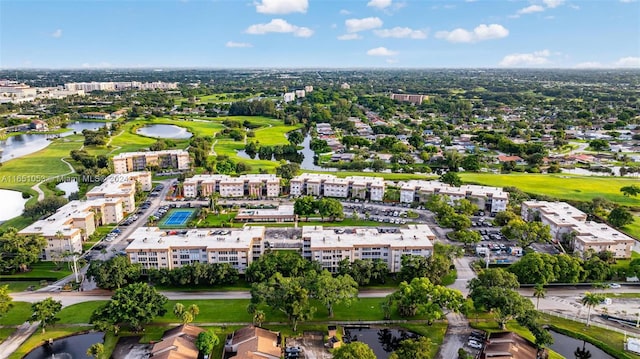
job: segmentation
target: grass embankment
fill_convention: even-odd
[[[628,225],[621,228],[623,232],[635,238],[640,240],[640,212],[633,213],[634,215],[634,222]]]
[[[595,197],[602,197],[617,204],[640,207],[640,197],[626,197],[619,191],[621,187],[635,184],[639,181],[634,178],[578,176],[563,174],[528,174],[522,173],[500,174],[472,173],[460,173],[461,179],[466,183],[476,183],[484,185],[503,187],[514,186],[528,193],[543,195],[565,200],[591,201]]]
[[[28,287],[33,286],[34,290],[40,288],[40,281],[46,278],[49,281],[59,280],[71,274],[71,270],[69,268],[67,263],[62,263],[60,268],[58,269],[53,262],[40,262],[32,265],[30,272],[19,273],[8,275],[0,275],[0,286],[4,285],[8,285],[10,292],[14,292],[25,291]]]
[[[31,303],[25,302],[15,301],[17,302],[12,302],[12,306],[10,310],[0,318],[0,325],[7,326],[14,326],[21,325],[31,317],[32,312],[31,307]]]

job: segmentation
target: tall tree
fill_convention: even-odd
[[[393,293],[389,295],[389,299],[397,303],[398,307],[398,313],[404,317],[412,317],[418,314],[426,315],[428,321],[439,320],[443,315],[442,308],[458,312],[464,304],[464,298],[460,291],[451,289],[438,285],[434,285],[426,278],[414,278],[410,283],[402,282],[397,290]]]
[[[57,301],[50,297],[49,297],[41,301],[32,304],[32,315],[29,321],[31,323],[39,321],[42,332],[44,335],[46,326],[55,322],[60,319],[55,317],[62,308],[62,305],[60,301]]]
[[[10,310],[13,305],[12,301],[12,297],[9,294],[8,285],[2,285],[4,286],[0,286],[0,318]]]
[[[201,332],[196,339],[195,345],[198,350],[207,358],[208,358],[212,351],[215,346],[219,344],[220,341],[217,335],[211,330],[206,330],[208,331]]]
[[[258,283],[254,283],[251,290],[251,301],[255,304],[265,303],[273,309],[281,311],[286,315],[292,326],[293,331],[297,331],[297,327],[298,323],[312,318],[316,308],[312,306],[310,302],[309,290],[304,287],[302,278],[290,277],[284,277],[279,273],[277,273],[266,282]]]
[[[581,300],[582,305],[587,307],[588,308],[587,319],[587,326],[590,326],[590,322],[591,318],[590,313],[592,308],[598,305],[604,301],[605,300],[605,296],[604,295],[599,293],[594,293],[586,292]]]
[[[333,359],[375,359],[377,358],[375,354],[371,348],[366,344],[362,342],[355,341],[341,346],[333,350]]]
[[[551,241],[550,227],[540,222],[535,221],[531,222],[526,222],[520,219],[514,219],[506,223],[508,224],[501,229],[502,232],[508,239],[517,241],[518,245],[524,248],[528,248],[534,243],[546,243]]]
[[[264,311],[262,310],[255,310],[253,314],[253,322],[257,327],[261,327],[263,323],[264,323],[266,319],[266,315]]]
[[[195,304],[190,305],[187,309],[182,303],[176,303],[173,308],[173,313],[180,321],[181,319],[182,324],[187,324],[192,322],[199,313],[199,307]]]
[[[323,219],[327,217],[332,221],[344,218],[344,213],[342,204],[336,199],[330,198],[323,198],[318,201],[318,211],[320,215]]]
[[[86,274],[88,278],[92,278],[96,283],[98,287],[111,290],[120,288],[130,283],[137,281],[141,274],[141,264],[132,264],[127,256],[116,256],[106,261],[92,261],[90,264]]]
[[[533,296],[536,298],[536,311],[539,307],[539,304],[540,298],[545,298],[546,289],[545,289],[543,284],[539,283],[534,286]]]
[[[612,224],[615,227],[621,228],[629,224],[633,223],[633,215],[629,211],[622,207],[615,207],[609,214],[607,218],[608,222]]]
[[[391,355],[388,359],[431,359],[430,352],[433,346],[431,341],[427,336],[422,336],[417,339],[410,339],[402,340],[399,346]]]
[[[639,194],[640,194],[640,186],[632,185],[628,186],[625,186],[620,188],[620,192],[622,192],[624,196],[628,197],[631,196],[635,197],[636,196]]]
[[[358,289],[358,284],[348,275],[340,275],[333,277],[331,273],[326,270],[324,270],[315,278],[313,291],[314,297],[324,304],[328,311],[329,317],[333,317],[333,305],[341,303],[349,305],[357,299]]]
[[[4,273],[14,273],[18,271],[26,271],[31,265],[39,260],[41,254],[47,243],[43,236],[35,235],[20,235],[15,227],[10,227],[0,233],[0,271]]]
[[[146,283],[135,283],[119,289],[115,292],[110,301],[96,310],[91,317],[91,323],[99,324],[106,323],[113,325],[120,325],[124,324],[129,326],[136,331],[140,331],[144,325],[150,322],[157,316],[162,316],[167,312],[164,307],[167,302],[167,298],[157,292],[155,288],[151,287]]]
[[[450,171],[440,176],[440,181],[455,187],[459,187],[462,185],[462,181],[458,174],[454,172]]]

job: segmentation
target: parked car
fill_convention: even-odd
[[[621,285],[617,283],[611,283],[610,282],[609,287],[613,289],[617,289],[621,288]]]
[[[467,344],[468,344],[469,347],[476,349],[482,349],[483,345],[481,343],[474,340],[469,340]]]

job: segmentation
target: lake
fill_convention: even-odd
[[[418,335],[412,332],[404,330],[384,328],[366,328],[344,327],[345,333],[343,337],[345,343],[350,342],[359,341],[367,344],[374,352],[378,359],[388,359],[391,353],[399,347],[399,343],[403,340],[410,339],[415,339],[419,337]]]
[[[75,121],[77,122],[70,123],[68,124],[67,129],[77,132],[79,135],[84,129],[91,130],[96,130],[102,127],[109,126],[112,124],[109,122]]]
[[[329,168],[316,165],[314,162],[314,158],[315,154],[310,148],[311,135],[307,134],[301,144],[304,148],[300,150],[297,153],[303,156],[302,162],[300,164],[300,168],[303,170],[330,171],[336,171],[338,169],[329,167]],[[238,150],[236,153],[239,157],[247,159],[254,159],[259,157],[257,155],[253,157],[249,156],[244,150]],[[280,161],[274,155],[270,161]]]
[[[591,358],[596,359],[616,359],[590,343],[579,340],[551,330],[548,331],[552,336],[555,342],[548,347],[566,358],[574,358],[576,357],[574,353],[578,350],[583,350],[591,352]]]
[[[96,343],[102,343],[104,339],[104,333],[100,332],[81,334],[53,340],[53,344],[44,344],[41,346],[36,348],[26,355],[23,359],[91,359],[86,354],[87,349],[92,345]]]
[[[74,193],[79,191],[78,183],[75,181],[65,181],[56,185],[56,188],[61,190],[65,192],[64,198],[68,198],[70,194]]]
[[[173,125],[156,124],[154,125],[150,125],[139,128],[136,132],[141,135],[157,138],[176,139],[186,139],[192,137],[192,134],[188,131],[185,128]]]
[[[24,209],[24,206],[27,200],[22,198],[22,193],[17,191],[8,190],[0,189],[0,198],[2,198],[3,204],[0,208],[0,223],[10,219],[21,215]]]

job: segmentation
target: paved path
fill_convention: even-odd
[[[465,346],[468,336],[471,332],[468,320],[463,314],[455,313],[451,312],[451,313],[446,314],[448,324],[443,343],[440,347],[436,358],[443,359],[449,359],[458,358],[458,349]]]
[[[70,172],[59,175],[55,175],[47,178],[37,183],[30,188],[32,189],[38,193],[38,201],[42,201],[44,198],[44,192],[40,189],[40,185],[47,181],[48,181],[56,177],[66,176],[75,173],[75,171],[71,164],[67,162],[64,158],[60,158],[60,160],[66,164],[69,168]],[[83,146],[79,149],[81,149],[85,146]]]
[[[9,355],[19,348],[19,346],[35,332],[38,328],[39,322],[36,322],[32,324],[25,322],[24,324],[20,325],[16,331],[0,344],[0,359],[5,359],[9,357]]]

